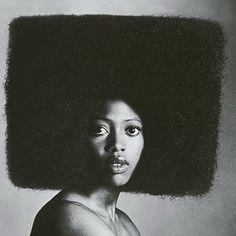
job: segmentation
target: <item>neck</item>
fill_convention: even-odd
[[[112,219],[113,220],[115,220],[115,213],[117,201],[119,196],[120,192],[118,189],[111,187],[105,187],[101,186],[103,187],[97,187],[91,190],[63,190],[62,195],[63,193],[64,199],[72,201],[76,201],[83,204],[84,205],[89,208],[93,211],[99,214],[104,217],[108,217]]]
[[[99,209],[104,210],[108,213],[112,220],[115,216],[115,211],[117,202],[120,192],[114,189],[115,188],[105,187],[101,187],[92,192],[90,196],[90,197],[92,201],[98,208]]]

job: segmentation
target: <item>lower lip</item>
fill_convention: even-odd
[[[113,174],[120,174],[125,172],[129,169],[129,165],[124,164],[118,165],[120,164],[116,165],[118,164],[111,164],[110,166],[110,170],[111,170]]]

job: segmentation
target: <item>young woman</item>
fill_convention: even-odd
[[[86,235],[107,236],[118,235],[122,236],[129,235],[140,235],[138,230],[130,218],[122,211],[115,207],[122,187],[128,182],[140,158],[144,146],[143,127],[143,123],[140,116],[125,102],[121,100],[108,100],[102,103],[92,121],[90,133],[88,138],[89,148],[91,153],[93,166],[97,169],[95,175],[93,172],[93,184],[88,183],[85,189],[76,188],[63,190],[55,197],[43,207],[36,217],[31,234],[32,236],[41,235]]]
[[[10,26],[8,73],[6,85],[7,141],[7,153],[9,177],[16,186],[37,189],[64,189],[40,210],[34,222],[31,235],[88,235],[92,236],[119,235],[139,235],[139,231],[127,215],[115,207],[120,192],[147,193],[153,195],[186,196],[200,196],[209,191],[215,171],[219,120],[224,38],[220,27],[217,23],[206,20],[171,17],[129,16],[103,16],[53,16],[21,17],[14,20]]]

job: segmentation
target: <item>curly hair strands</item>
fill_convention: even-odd
[[[7,140],[7,157],[9,176],[14,184],[21,187],[41,189],[58,189],[70,186],[85,186],[93,177],[93,168],[87,163],[91,162],[86,142],[90,119],[96,110],[97,103],[103,99],[120,98],[131,104],[141,116],[144,122],[145,147],[140,161],[131,180],[124,186],[123,191],[147,193],[154,195],[167,195],[176,196],[204,194],[210,189],[216,165],[217,137],[218,136],[222,71],[224,60],[224,39],[221,27],[215,22],[200,19],[172,17],[90,15],[81,16],[37,16],[15,18],[10,25],[10,34],[6,88]]]

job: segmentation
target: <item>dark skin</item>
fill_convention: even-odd
[[[41,209],[36,218],[32,229],[31,236],[46,235],[73,236],[71,235],[82,236],[140,236],[138,229],[129,217],[122,211],[116,207],[117,202],[120,192],[120,187],[127,183],[131,176],[139,160],[144,145],[141,120],[137,113],[127,104],[119,99],[105,102],[98,112],[97,116],[94,121],[94,129],[89,139],[91,154],[94,159],[94,164],[103,174],[97,176],[96,181],[96,185],[87,186],[87,189],[71,189],[63,190],[50,201]]]
[[[88,201],[88,196],[84,196],[76,192],[63,190],[44,206],[38,214],[35,220],[31,234],[31,236],[46,235],[51,235],[70,236],[74,235],[83,236],[120,236],[141,235],[132,221],[124,212],[112,205],[107,206],[107,211],[101,206],[97,206],[94,201]]]

